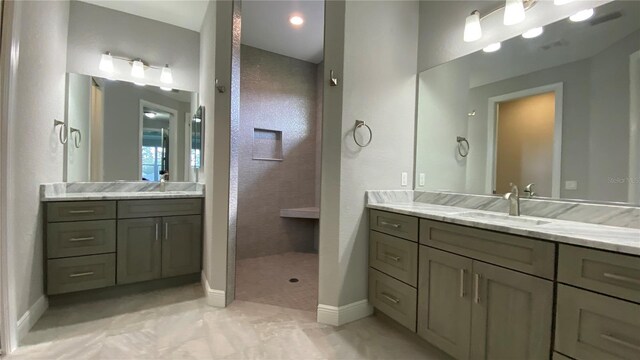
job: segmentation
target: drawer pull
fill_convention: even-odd
[[[388,253],[385,253],[385,257],[386,257],[396,262],[399,262],[401,258],[401,257],[398,256],[394,256]]]
[[[158,241],[159,241],[159,235],[160,225],[161,224],[157,223],[155,225],[155,231],[156,229],[155,236],[155,240]]]
[[[90,209],[88,210],[71,210],[70,209],[69,214],[90,214],[95,213],[95,210]]]
[[[474,273],[474,302],[477,304],[481,303],[480,302],[479,285],[480,281],[480,275],[476,273],[475,275]]]
[[[79,238],[73,238],[69,239],[69,242],[79,242],[95,240],[95,237],[81,237]]]
[[[639,285],[640,285],[640,280],[632,278],[629,277],[605,272],[603,275],[606,278],[634,284]]]
[[[165,225],[165,231],[164,236],[165,240],[169,240],[169,223],[166,222]]]
[[[464,269],[460,269],[460,297],[463,298],[464,298],[465,294],[465,276],[466,270]]]
[[[640,346],[635,344],[630,343],[626,341],[619,339],[611,335],[606,334],[602,334],[599,336],[604,339],[617,344],[620,345],[633,349],[637,351],[640,351]]]
[[[89,272],[78,273],[70,274],[69,276],[70,278],[74,278],[88,276],[94,275],[94,273],[93,271],[89,271]]]
[[[383,226],[389,226],[398,229],[402,226],[401,225],[396,223],[390,223],[385,221],[381,221],[380,224]]]
[[[386,293],[381,293],[381,295],[389,301],[395,304],[401,303],[400,302],[400,300]]]

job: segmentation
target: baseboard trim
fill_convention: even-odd
[[[203,271],[201,277],[201,281],[203,289],[205,293],[206,299],[207,304],[210,306],[223,308],[226,307],[226,296],[225,291],[221,290],[212,289],[209,285],[208,281]]]
[[[359,301],[353,303],[338,307],[327,305],[319,304],[317,310],[317,321],[320,323],[336,326],[340,326],[366,317],[373,313],[373,308],[366,299]]]
[[[42,295],[23,315],[17,322],[18,338],[18,343],[26,336],[29,331],[41,317],[48,308],[48,302],[46,296]]]

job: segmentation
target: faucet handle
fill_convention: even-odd
[[[528,197],[530,198],[534,196],[536,194],[534,190],[535,184],[536,183],[531,183],[527,185],[526,186],[524,190],[525,193],[528,193]]]

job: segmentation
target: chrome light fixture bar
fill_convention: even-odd
[[[131,66],[131,76],[138,79],[144,79],[146,69],[155,69],[161,71],[160,81],[165,84],[172,84],[173,80],[172,71],[168,64],[161,66],[157,66],[149,65],[139,58],[130,58],[112,55],[111,52],[106,52],[101,55],[99,66],[99,70],[105,73],[110,77],[114,74],[114,59],[128,62]]]
[[[482,20],[500,11],[504,10],[503,23],[508,26],[520,23],[525,20],[525,12],[530,9],[536,4],[537,0],[506,0],[504,5],[501,6],[483,16],[482,17],[478,10],[474,10],[465,20],[464,36],[464,42],[472,42],[480,39],[482,35],[481,24],[481,20]]]

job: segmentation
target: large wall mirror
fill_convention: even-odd
[[[432,190],[479,194],[503,194],[509,191],[509,184],[513,183],[522,188],[533,182],[536,196],[595,201],[640,203],[640,1],[614,1],[596,8],[592,17],[580,22],[565,19],[422,72],[419,76],[419,92],[416,145],[416,190]]]
[[[70,73],[68,77],[67,104],[67,121],[69,135],[65,150],[65,173],[67,182],[86,181],[159,181],[163,178],[172,181],[197,181],[196,174],[202,163],[204,119],[204,109],[197,105],[197,93],[157,87]]]

